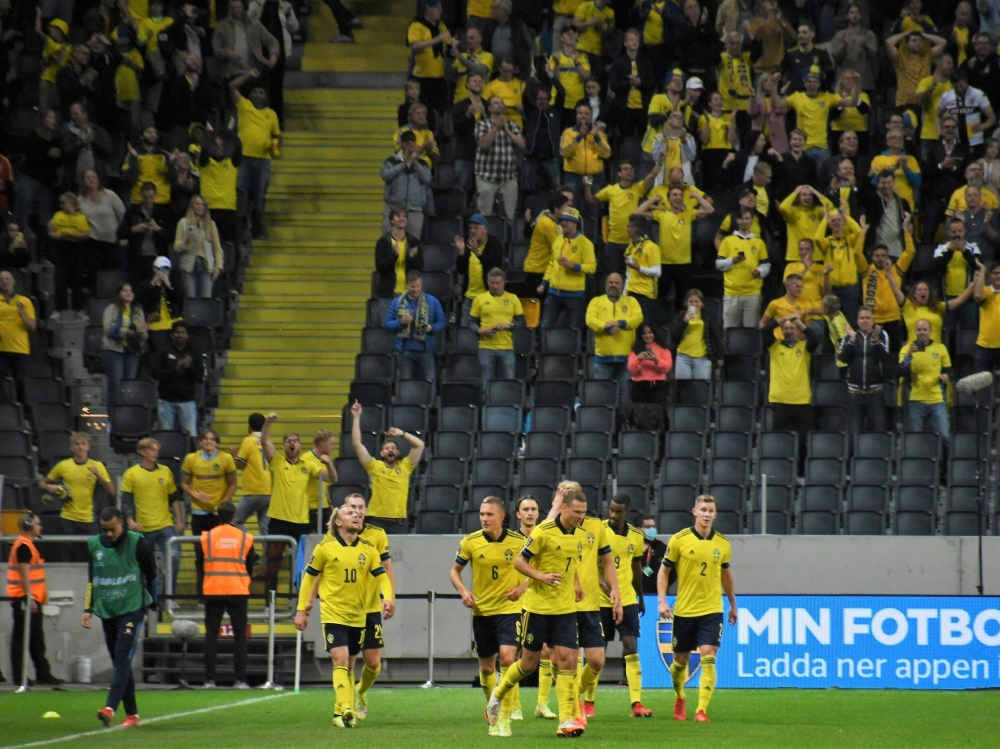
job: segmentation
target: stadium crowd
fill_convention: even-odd
[[[437,378],[450,353],[478,353],[482,382],[515,377],[516,336],[528,316],[542,331],[521,353],[545,355],[544,339],[553,328],[582,330],[579,353],[589,355],[583,377],[617,381],[619,407],[643,400],[657,380],[740,378],[726,365],[756,355],[770,371],[770,428],[805,433],[818,426],[813,402],[819,380],[843,380],[852,422],[877,431],[891,428],[896,404],[905,405],[905,428],[948,436],[953,381],[995,368],[1000,347],[1000,268],[994,269],[994,247],[1000,228],[995,101],[1000,92],[994,2],[921,5],[919,0],[876,7],[866,2],[556,0],[548,3],[421,0],[407,34],[412,57],[393,153],[382,166],[386,203],[368,322],[391,330],[402,377]],[[479,343],[463,349],[463,328],[471,327]],[[520,300],[541,298],[541,312],[523,309]],[[738,329],[761,329],[759,342]]]

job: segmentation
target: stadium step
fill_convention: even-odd
[[[245,434],[249,412],[276,410],[280,416],[278,431],[298,431],[306,445],[319,427],[340,432],[341,414],[354,372],[354,359],[359,349],[374,262],[373,249],[380,230],[384,196],[379,167],[393,151],[392,138],[402,91],[394,88],[286,88],[282,156],[273,162],[266,220],[268,237],[254,242],[214,420],[224,445],[237,445]],[[328,6],[313,2],[301,69],[342,73],[404,73],[410,56],[404,38],[415,11],[410,0],[367,0],[352,5],[366,27],[355,31],[356,45],[332,45],[329,41],[339,33]]]

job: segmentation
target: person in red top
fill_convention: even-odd
[[[632,378],[630,395],[633,403],[647,403],[666,407],[667,387],[666,378],[673,366],[672,356],[661,337],[660,331],[644,323],[641,327],[628,359],[627,366]]]
[[[41,607],[48,600],[43,559],[34,544],[41,536],[42,525],[38,516],[31,511],[23,513],[18,522],[19,535],[11,546],[7,572],[6,596],[10,598],[13,611],[13,626],[11,636],[11,660],[14,684],[24,684],[23,643],[25,612],[30,606],[29,639],[29,652],[35,668],[36,675],[35,684],[44,685],[61,685],[61,680],[52,675],[46,654]]]
[[[215,688],[216,650],[223,614],[228,611],[234,641],[234,689],[249,689],[246,679],[247,628],[247,604],[253,565],[257,555],[253,548],[254,536],[232,524],[236,511],[235,503],[227,499],[218,506],[219,525],[201,534],[201,548],[204,555],[204,574],[202,588],[205,604],[205,647],[204,660],[206,679],[204,687]]]

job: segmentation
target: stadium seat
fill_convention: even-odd
[[[650,431],[623,431],[618,434],[619,456],[621,457],[646,459],[655,464],[659,457],[660,447],[660,434]]]
[[[381,405],[376,404],[363,407],[360,419],[361,432],[376,432],[381,433],[385,428],[385,407]],[[354,416],[351,412],[351,405],[347,404],[342,409],[342,419],[341,421],[342,431],[349,432],[353,423]]]
[[[672,406],[668,413],[669,432],[680,431],[695,432],[703,435],[708,431],[709,419],[709,413],[707,408],[699,406]]]
[[[387,354],[370,354],[362,353],[355,356],[355,373],[354,378],[358,380],[379,381],[391,381],[395,379],[395,361],[393,357]]]
[[[564,434],[569,431],[570,423],[570,408],[559,406],[536,406],[531,410],[532,430],[555,432]]]
[[[370,480],[366,470],[356,458],[350,458],[340,457],[333,460],[338,476],[338,483],[342,483],[365,486],[369,484]]]
[[[437,430],[432,436],[433,445],[432,450],[436,457],[469,458],[473,457],[473,441],[471,432],[461,431],[451,431]]]
[[[563,455],[566,448],[566,440],[563,432],[552,432],[533,429],[532,431],[525,434],[525,442],[524,457],[550,457],[556,455]]]
[[[576,481],[582,484],[601,485],[609,478],[604,459],[584,457],[571,457],[566,460],[566,476],[571,480]],[[536,480],[530,477],[525,477],[531,480]]]
[[[758,387],[756,382],[747,380],[731,379],[719,381],[719,405],[727,405],[753,407],[758,406]]]
[[[424,480],[429,484],[451,485],[461,487],[466,483],[468,472],[468,461],[462,458],[432,457],[427,462],[427,466],[424,472]]]
[[[348,401],[352,403],[356,400],[363,405],[381,405],[389,402],[392,398],[392,389],[390,383],[386,381],[353,380],[350,386]]]
[[[759,329],[748,327],[731,327],[724,331],[726,359],[737,356],[747,356],[756,357],[761,354],[762,346],[761,335]]]
[[[940,468],[938,460],[920,457],[904,457],[899,459],[898,468],[898,483],[903,486],[937,487],[939,482]]]
[[[816,484],[828,484],[838,486],[843,485],[844,479],[844,460],[835,458],[807,458],[805,462],[805,480],[807,485]]]
[[[466,327],[461,327],[451,331],[449,335],[447,349],[449,354],[472,354],[478,356],[480,338],[476,331]]]
[[[678,405],[709,406],[712,404],[712,398],[713,394],[712,383],[710,380],[675,380],[675,395],[674,402]]]
[[[610,405],[591,405],[585,406],[581,405],[575,409],[575,428],[586,431],[602,431],[610,434],[616,431],[616,415],[615,408]]]
[[[111,423],[110,438],[111,444],[115,452],[128,454],[134,452],[137,441],[151,433],[153,424],[153,412],[149,407],[136,405],[116,405],[111,410],[110,419]],[[46,404],[48,408],[55,404]]]
[[[520,404],[516,405],[486,405],[482,407],[482,413],[480,421],[480,428],[485,431],[505,432],[511,434],[520,433],[522,426],[522,414]]]
[[[554,486],[561,480],[560,462],[558,457],[532,457],[522,459],[519,472],[520,483],[537,484],[548,484]]]
[[[712,485],[734,485],[742,488],[746,486],[748,477],[748,462],[747,458],[731,457],[713,458],[709,464],[708,475],[708,483]]]
[[[652,483],[654,462],[647,458],[625,457],[618,456],[613,462],[612,473],[618,484],[639,485],[647,486]]]
[[[968,536],[977,536],[982,532],[983,518],[977,513],[946,512],[944,519],[944,527],[943,531],[945,535]]]
[[[225,314],[223,301],[215,298],[185,298],[183,305],[182,317],[187,326],[202,327],[221,329],[225,323]]]
[[[519,380],[509,380],[500,379],[488,381],[485,388],[485,404],[524,406],[524,384]]]
[[[768,485],[789,485],[795,481],[797,465],[796,460],[792,458],[776,457],[762,457],[758,459],[756,472],[758,476],[767,476]]]
[[[928,513],[916,512],[904,512],[900,511],[895,514],[893,530],[896,535],[901,536],[917,536],[934,535],[935,531],[935,521],[934,516]]]
[[[569,328],[541,328],[540,333],[540,342],[539,350],[542,355],[566,355],[577,357],[581,350],[581,340],[579,331]]]
[[[562,354],[542,354],[538,360],[538,376],[540,380],[561,380],[576,381],[578,372],[578,363],[575,356]]]
[[[437,429],[448,431],[458,431],[472,433],[476,432],[478,428],[478,408],[474,405],[442,405],[438,410]]]
[[[464,408],[471,408],[475,411],[475,406],[479,405],[481,396],[481,387],[478,378],[472,378],[471,381],[459,379],[443,382],[440,387],[439,397],[440,407],[456,406]]]
[[[450,485],[434,483],[429,483],[424,486],[420,502],[420,511],[443,511],[455,513],[461,510],[464,499],[462,486],[458,485]]]
[[[457,532],[457,517],[455,512],[447,511],[427,511],[421,510],[417,516],[416,532],[420,534],[433,535],[452,534]]]
[[[517,449],[517,429],[513,432],[491,431],[480,431],[477,438],[476,458],[498,458],[508,460],[516,459]]]
[[[850,467],[851,483],[859,485],[887,486],[890,480],[890,464],[887,459],[874,457],[856,457],[851,460]]]
[[[749,433],[738,431],[713,431],[710,435],[709,443],[713,459],[724,458],[740,458],[746,461],[751,454],[751,442]]]
[[[784,431],[762,431],[758,437],[758,450],[761,457],[773,458],[788,458],[798,461],[799,440],[797,433]]]
[[[463,380],[476,382],[480,382],[482,377],[481,366],[479,361],[478,354],[473,354],[451,354],[446,357],[446,380],[450,381]],[[479,397],[477,393],[476,402],[478,402]]]
[[[421,253],[423,257],[424,270],[432,272],[436,272],[451,273],[455,271],[456,263],[456,252],[453,246],[448,244],[424,243],[421,247]]]
[[[598,432],[574,430],[571,436],[571,452],[573,457],[588,458],[597,458],[603,461],[610,458],[612,451],[612,444],[611,435],[605,432]]]
[[[155,380],[147,379],[133,379],[129,380],[120,380],[117,403],[123,405],[136,405],[154,408],[158,401],[158,385]]]
[[[665,485],[684,485],[699,486],[702,481],[702,463],[700,457],[668,457],[664,458],[660,476],[660,484]]]
[[[889,459],[893,457],[895,449],[895,435],[890,432],[859,432],[854,435],[854,455],[858,457],[883,457]]]
[[[502,486],[509,485],[511,478],[511,465],[510,461],[499,459],[476,458],[473,462],[470,472],[470,481],[479,484],[494,484]]]
[[[672,429],[665,434],[665,446],[664,455],[671,457],[694,457],[700,460],[704,455],[705,449],[703,433],[695,431],[688,432],[678,429]]]
[[[608,405],[613,404],[617,401],[618,393],[617,383],[609,380],[598,380],[589,379],[581,381],[579,390],[580,396],[580,401],[582,405]]]
[[[425,379],[402,379],[396,382],[396,395],[394,401],[397,405],[432,406],[434,401],[434,385],[432,381]]]
[[[898,512],[905,512],[936,513],[938,498],[937,492],[935,488],[928,486],[907,485],[898,487],[896,498],[896,508]]]
[[[719,406],[716,412],[716,429],[723,431],[751,433],[756,430],[756,412],[752,407],[742,406]]]
[[[560,406],[573,407],[576,401],[576,388],[573,381],[563,380],[540,380],[536,382],[533,392],[533,398],[535,406]]]

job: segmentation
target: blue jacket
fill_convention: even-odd
[[[401,352],[407,350],[436,352],[435,339],[436,335],[444,332],[447,325],[447,321],[440,303],[434,296],[424,293],[428,308],[428,322],[432,327],[432,332],[427,334],[423,340],[413,337],[399,337],[398,334],[405,328],[399,321],[401,307],[406,310],[415,321],[417,317],[417,300],[411,298],[405,293],[394,298],[390,305],[383,326],[397,335],[394,341],[394,351]]]

